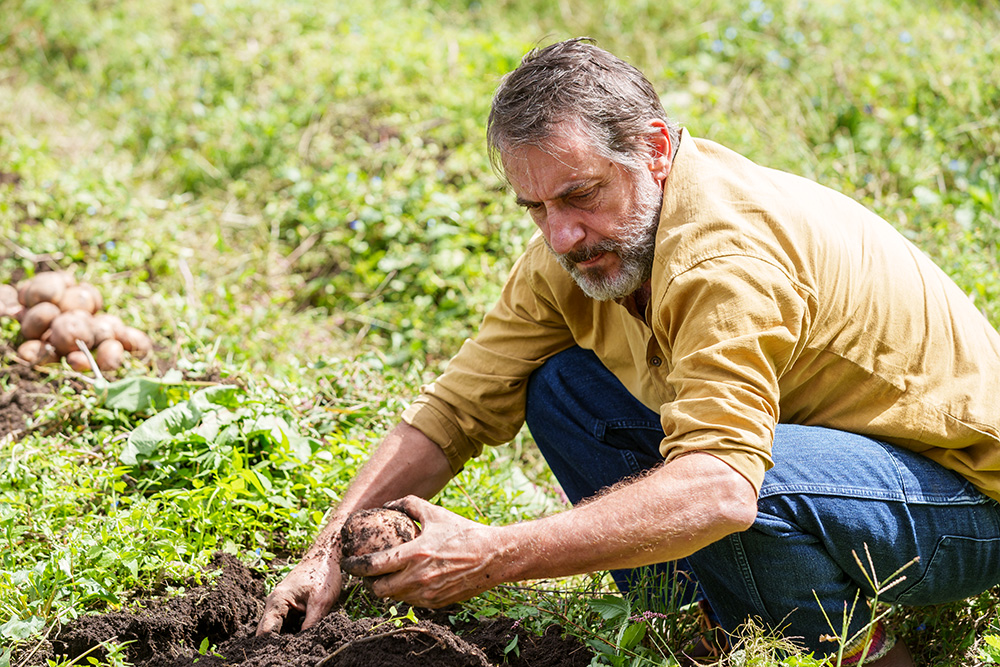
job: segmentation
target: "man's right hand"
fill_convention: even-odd
[[[256,631],[257,636],[271,632],[280,632],[291,609],[306,613],[301,629],[313,626],[327,614],[337,601],[341,590],[340,545],[338,538],[333,543],[311,555],[307,555],[274,589],[265,601],[265,608]]]
[[[302,629],[315,625],[332,609],[339,597],[342,584],[340,565],[341,554],[340,529],[349,514],[357,509],[378,507],[389,501],[412,494],[427,499],[438,493],[452,477],[451,467],[442,449],[416,428],[401,422],[380,444],[372,456],[360,470],[339,504],[337,511],[323,529],[303,559],[273,591],[267,599],[264,611],[257,628],[258,635],[280,630],[291,610],[306,613]]]

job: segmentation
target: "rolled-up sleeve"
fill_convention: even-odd
[[[770,454],[779,413],[781,375],[798,354],[807,337],[810,318],[810,293],[791,279],[782,269],[766,260],[736,255],[705,260],[672,278],[657,309],[664,347],[668,349],[672,365],[667,380],[676,396],[659,410],[665,435],[660,449],[667,461],[694,451],[708,452],[730,465],[759,491],[766,470],[773,464]]]
[[[572,345],[572,337],[561,314],[553,306],[544,284],[537,281],[532,268],[533,254],[539,250],[536,244],[522,256],[515,265],[499,300],[485,318],[476,337],[465,342],[458,353],[449,363],[445,372],[432,383],[421,388],[420,394],[402,415],[403,420],[421,431],[442,448],[454,472],[461,470],[466,461],[482,452],[483,446],[503,444],[515,437],[525,420],[526,385],[531,373],[552,355]]]

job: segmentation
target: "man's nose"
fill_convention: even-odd
[[[564,254],[577,248],[586,236],[586,232],[577,215],[564,209],[550,210],[547,215],[548,241],[553,251],[559,254]]]

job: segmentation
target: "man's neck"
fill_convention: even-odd
[[[647,280],[634,292],[623,299],[621,303],[628,311],[633,316],[648,324],[646,317],[646,309],[651,297],[651,281]]]

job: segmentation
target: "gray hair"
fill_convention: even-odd
[[[518,67],[503,78],[494,95],[487,126],[487,145],[491,162],[497,173],[504,177],[503,156],[526,145],[550,150],[557,125],[565,121],[574,121],[600,155],[634,173],[642,167],[649,155],[649,147],[642,139],[650,134],[649,120],[660,119],[666,123],[672,146],[679,145],[680,127],[668,118],[657,93],[647,78],[636,68],[595,45],[590,38],[576,38],[531,51],[525,55]]]

